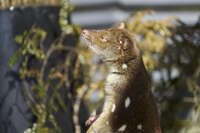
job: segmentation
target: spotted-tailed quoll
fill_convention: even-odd
[[[117,27],[111,28],[103,30],[83,30],[82,34],[83,38],[83,42],[87,44],[92,50],[95,53],[102,59],[109,68],[109,72],[106,81],[104,91],[105,89],[105,97],[102,112],[100,115],[91,117],[87,122],[91,125],[87,131],[87,133],[161,133],[159,116],[155,101],[152,94],[151,89],[151,81],[145,68],[143,62],[140,50],[136,42],[133,37],[124,27],[124,23],[122,23]]]

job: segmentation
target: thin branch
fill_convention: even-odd
[[[75,127],[75,133],[81,133],[81,127],[79,123],[79,115],[80,105],[83,98],[87,92],[88,91],[88,87],[84,85],[80,90],[82,91],[78,93],[74,102],[73,107],[73,118],[72,116],[73,123]]]
[[[28,86],[28,83],[25,81],[23,81],[24,89],[26,94],[29,99],[29,101],[31,101],[35,106],[39,112],[40,113],[42,113],[42,109],[39,104],[39,102],[38,104],[32,95]]]
[[[40,80],[43,81],[45,69],[49,59],[51,55],[56,49],[55,45],[52,45],[50,49],[48,51],[42,65],[40,75]]]
[[[76,51],[74,47],[66,46],[59,46],[57,45],[56,47],[56,44],[52,44],[51,48],[49,49],[43,62],[41,69],[40,77],[41,81],[43,80],[44,76],[44,72],[49,59],[51,55],[54,51],[59,50],[72,51],[77,53],[77,49]],[[57,41],[56,39],[55,43]]]

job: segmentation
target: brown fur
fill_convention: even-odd
[[[103,110],[99,117],[90,127],[86,133],[148,133],[161,133],[158,111],[153,97],[151,91],[151,82],[149,77],[145,69],[140,52],[135,42],[127,30],[115,28],[111,29],[99,31],[91,31],[87,30],[83,31],[83,36],[92,48],[106,63],[109,67],[109,75],[108,75],[105,87],[105,98]],[[106,35],[108,34],[107,38],[101,42],[99,37],[105,34]],[[119,40],[122,36],[122,42]],[[126,67],[121,67],[125,64]],[[119,46],[119,49],[115,48]],[[123,39],[127,39],[124,41]]]

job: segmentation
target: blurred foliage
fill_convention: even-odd
[[[10,61],[10,65],[13,66],[17,60],[23,56],[21,66],[19,70],[20,76],[23,82],[24,90],[28,105],[33,113],[37,117],[37,121],[34,125],[32,129],[28,129],[24,132],[29,133],[35,132],[38,133],[52,133],[61,132],[61,131],[55,119],[53,112],[57,110],[60,105],[64,111],[66,110],[66,106],[58,92],[62,87],[65,79],[63,77],[59,77],[59,72],[60,74],[61,69],[56,66],[51,67],[49,73],[45,76],[45,70],[47,67],[47,62],[52,55],[55,50],[63,50],[61,46],[56,43],[51,46],[48,52],[45,53],[44,48],[44,41],[46,37],[46,32],[39,28],[33,27],[29,31],[25,31],[23,35],[19,35],[15,37],[16,42],[20,44],[20,47],[16,53]],[[49,97],[49,91],[51,86],[54,86],[53,94]],[[54,126],[51,129],[46,126],[47,122],[49,122]],[[58,80],[57,85],[52,85],[52,82],[55,82],[55,80]],[[55,103],[57,100],[58,104]]]
[[[60,1],[61,0],[0,0],[0,8],[7,8],[17,6],[26,6],[41,5],[59,5]],[[11,9],[12,11],[12,8]]]
[[[134,14],[129,17],[125,22],[128,30],[135,35],[139,45],[143,52],[143,59],[146,67],[151,73],[153,81],[153,90],[159,104],[160,109],[161,113],[161,120],[163,132],[168,133],[180,132],[183,133],[195,133],[199,132],[200,128],[200,81],[200,51],[200,40],[199,42],[200,33],[199,31],[200,25],[198,21],[197,24],[190,26],[180,21],[179,19],[171,17],[161,20],[145,20],[146,15],[151,16],[153,12],[151,11],[142,11]]]
[[[44,40],[46,37],[46,31],[45,33],[42,29],[38,28],[37,29],[33,27],[29,32],[26,31],[22,34],[24,35],[17,35],[15,38],[16,42],[21,45],[19,49],[11,60],[10,59],[9,65],[12,67],[22,54],[22,56],[24,56],[28,54],[28,55],[32,55],[36,57],[39,60],[43,60],[45,57],[45,55],[41,48],[44,46],[41,46],[44,41]],[[27,64],[27,60],[26,61],[23,65],[26,66]]]
[[[73,10],[73,6],[69,3],[69,0],[62,0],[61,3],[61,8],[59,16],[59,18],[60,16],[59,23],[61,26],[64,33],[69,34],[73,33],[73,31],[74,31],[72,26],[70,25],[69,27],[69,23],[68,21],[70,16],[69,16],[71,11]]]
[[[152,15],[155,13],[152,11],[140,11],[142,12],[138,12],[131,16],[126,20],[126,25],[128,30],[132,32],[136,37],[139,42],[139,45],[143,52],[144,58],[143,56],[144,63],[148,70],[153,70],[158,62],[156,59],[155,55],[158,54],[162,54],[166,48],[167,38],[171,37],[172,36],[171,29],[174,29],[175,27],[171,22],[176,20],[176,18],[170,17],[167,18],[162,20],[153,20],[155,21],[148,20],[144,21],[145,15]]]
[[[70,4],[68,0],[60,0],[61,6],[59,23],[62,30],[60,37],[53,42],[48,49],[45,48],[44,43],[47,33],[43,30],[33,25],[31,29],[18,36],[15,38],[20,47],[16,53],[10,61],[10,66],[14,66],[16,61],[22,61],[19,72],[23,82],[25,95],[27,102],[37,119],[36,123],[24,132],[29,133],[57,133],[62,132],[60,127],[55,117],[55,113],[60,108],[64,111],[68,110],[66,102],[62,97],[62,90],[64,89],[68,99],[72,101],[73,111],[72,121],[74,125],[75,132],[80,133],[82,127],[80,127],[78,114],[81,100],[84,100],[84,102],[91,110],[97,107],[97,103],[102,103],[104,94],[103,90],[105,78],[107,73],[106,66],[102,65],[101,61],[94,61],[94,56],[79,40],[81,31],[81,27],[74,24],[70,24],[69,20],[70,14],[74,7]],[[143,52],[143,59],[146,67],[149,71],[152,77],[153,85],[153,90],[159,104],[159,108],[161,113],[161,120],[163,132],[168,133],[195,133],[195,129],[198,131],[200,123],[200,88],[199,84],[200,68],[200,61],[199,42],[200,33],[198,30],[200,26],[199,22],[195,25],[191,26],[186,25],[176,18],[172,17],[160,20],[151,20],[145,19],[146,15],[150,16],[155,13],[152,11],[139,11],[124,21],[128,30],[135,35],[139,45]],[[75,39],[76,47],[72,44],[66,44],[64,39],[69,36]],[[98,101],[92,101],[91,96],[98,91],[99,98]],[[53,89],[53,93],[48,93],[52,91]]]
[[[63,0],[60,2],[64,5],[60,11],[60,17],[59,22],[65,22],[60,24],[62,31],[59,38],[55,39],[49,47],[45,46],[45,42],[47,34],[44,30],[34,25],[28,31],[24,31],[23,35],[17,35],[15,38],[16,41],[20,46],[18,50],[15,54],[10,60],[9,64],[12,68],[18,60],[21,62],[19,72],[23,85],[23,89],[27,103],[32,113],[36,116],[37,120],[32,126],[25,131],[25,133],[61,133],[62,130],[56,118],[56,113],[59,110],[66,111],[69,102],[64,99],[63,92],[67,95],[67,99],[71,101],[73,105],[73,115],[72,117],[76,132],[79,133],[81,130],[78,117],[80,102],[82,100],[82,96],[87,89],[88,88],[82,84],[85,83],[83,76],[88,72],[81,70],[88,67],[85,60],[83,56],[79,56],[78,51],[81,46],[79,39],[81,28],[76,25],[72,25],[67,21],[69,20],[68,16],[72,9],[70,4],[68,0]],[[66,44],[66,38],[73,38],[72,44]],[[75,42],[77,47],[75,49]]]

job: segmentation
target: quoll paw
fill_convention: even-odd
[[[90,116],[89,118],[85,123],[86,126],[89,126],[93,123],[98,119],[99,115],[93,115],[95,116]]]

